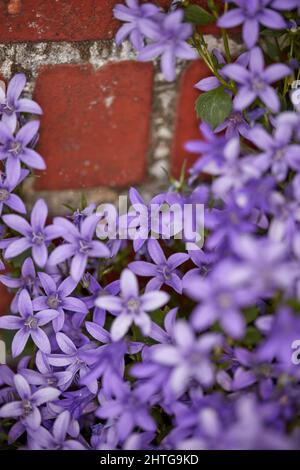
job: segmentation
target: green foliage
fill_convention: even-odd
[[[196,102],[196,112],[198,117],[209,124],[214,128],[220,124],[224,122],[224,121],[232,111],[232,100],[228,93],[226,92],[224,87],[220,85],[220,87],[202,94],[198,98]]]

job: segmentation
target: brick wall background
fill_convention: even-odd
[[[167,172],[179,177],[183,161],[192,162],[192,157],[183,151],[182,146],[185,141],[198,136],[198,125],[194,111],[194,104],[199,92],[192,87],[197,81],[210,74],[201,60],[189,64],[184,62],[178,64],[176,81],[170,84],[164,80],[157,63],[136,63],[134,51],[127,42],[117,49],[113,38],[120,24],[112,18],[112,8],[119,0],[0,0],[0,74],[5,81],[17,72],[23,71],[29,79],[25,91],[40,103],[44,111],[41,121],[41,131],[38,150],[46,160],[47,172],[26,183],[26,197],[29,207],[37,197],[44,197],[48,203],[52,214],[61,214],[65,211],[63,204],[77,205],[84,190],[88,200],[96,202],[113,201],[131,185],[138,187],[146,198],[163,188],[168,181]],[[205,28],[206,41],[211,49],[221,45],[218,29],[214,25]],[[8,296],[0,286],[0,311],[6,308]],[[170,0],[158,0],[153,2],[167,8]],[[196,0],[200,4],[206,6],[206,0]],[[234,49],[239,46],[232,40]]]

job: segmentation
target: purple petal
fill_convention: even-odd
[[[126,298],[133,297],[137,297],[139,293],[139,289],[137,279],[134,273],[129,270],[130,269],[125,269],[121,274],[120,281],[121,291],[125,299]],[[100,306],[101,307],[102,306],[98,304],[98,306]]]
[[[47,248],[45,244],[41,245],[36,245],[36,244],[32,246],[32,255],[34,260],[39,267],[42,268],[45,266],[48,258],[48,252]]]
[[[87,263],[87,257],[85,254],[77,253],[72,260],[71,265],[70,273],[73,279],[77,282],[79,282],[82,278],[83,274],[84,274]]]
[[[165,292],[155,291],[151,291],[153,292],[148,292],[142,295],[141,298],[142,304],[142,308],[146,311],[150,311],[155,310],[161,307],[166,304],[169,300],[170,296]]]
[[[111,328],[111,337],[113,341],[118,341],[125,336],[132,323],[133,319],[131,315],[124,313],[125,314],[120,314],[113,322]]]
[[[18,374],[16,374],[14,378],[14,383],[17,391],[19,395],[22,400],[26,400],[30,398],[31,396],[31,389],[27,381],[22,375]]]
[[[51,352],[51,346],[48,337],[44,331],[41,328],[37,327],[36,330],[31,330],[31,336],[33,341],[40,350],[46,354],[50,354]]]

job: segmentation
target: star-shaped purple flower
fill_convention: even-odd
[[[40,328],[49,323],[58,315],[57,311],[49,308],[34,314],[32,302],[26,289],[20,293],[18,305],[20,316],[14,315],[7,315],[0,318],[0,328],[11,330],[19,330],[14,337],[12,344],[12,353],[13,357],[16,357],[22,353],[30,336],[33,341],[40,350],[46,353],[51,353],[51,348],[49,340],[45,332]]]
[[[138,60],[145,61],[155,58],[161,55],[161,68],[165,78],[169,81],[173,81],[176,74],[176,58],[187,59],[187,60],[196,59],[198,56],[196,52],[186,41],[192,34],[192,25],[188,23],[183,23],[184,13],[183,9],[178,9],[164,16],[161,22],[148,21],[143,24],[143,34],[154,41],[141,50],[138,56]]]
[[[259,36],[259,23],[268,28],[277,29],[283,29],[287,26],[285,21],[281,15],[268,7],[277,7],[272,2],[272,0],[231,0],[230,3],[235,3],[238,7],[231,10],[222,15],[217,23],[220,28],[233,28],[243,23],[243,38],[245,43],[249,49],[255,45]]]
[[[99,215],[93,214],[84,220],[79,228],[66,219],[60,217],[54,218],[54,227],[61,231],[63,238],[68,242],[59,246],[51,253],[49,260],[49,265],[56,265],[63,262],[72,257],[70,272],[71,276],[75,281],[79,282],[83,275],[87,265],[89,257],[96,258],[106,258],[110,256],[110,251],[103,242],[92,240],[99,220]]]
[[[222,68],[222,72],[229,78],[239,83],[240,85],[238,92],[233,101],[234,108],[237,112],[243,110],[253,103],[256,98],[260,98],[267,108],[274,112],[278,112],[280,109],[280,103],[279,98],[275,90],[269,85],[291,74],[291,70],[287,65],[279,63],[271,65],[265,68],[264,58],[262,51],[259,47],[255,47],[250,53],[249,70],[238,64],[229,64]]]
[[[148,283],[146,287],[146,292],[154,290],[160,290],[161,286],[165,284],[171,287],[180,294],[182,291],[182,282],[176,271],[178,267],[189,259],[189,255],[184,253],[176,253],[172,255],[167,259],[158,241],[154,239],[150,239],[147,245],[149,254],[154,263],[150,263],[145,261],[135,261],[129,264],[129,268],[137,275],[140,276],[153,277]]]
[[[53,322],[53,327],[56,332],[60,331],[63,327],[65,319],[65,309],[73,313],[76,312],[84,314],[88,314],[88,310],[83,301],[76,297],[70,295],[75,289],[78,283],[70,277],[67,278],[58,285],[56,283],[50,275],[40,272],[38,275],[41,284],[46,295],[36,297],[33,301],[33,307],[34,311],[38,311],[47,309],[51,309],[57,311],[58,315]]]
[[[35,204],[32,210],[30,223],[20,216],[11,214],[3,216],[3,220],[7,226],[23,235],[22,237],[10,243],[5,252],[4,257],[5,259],[14,258],[30,248],[32,251],[32,256],[34,260],[39,267],[44,267],[48,258],[48,246],[53,239],[57,238],[61,235],[61,231],[58,226],[52,225],[45,227],[46,221],[48,214],[48,209],[44,200],[40,199]]]
[[[160,11],[158,7],[150,3],[139,5],[138,0],[125,0],[127,6],[118,3],[113,9],[114,17],[126,23],[118,30],[115,39],[118,46],[129,36],[133,47],[137,50],[141,50],[144,45],[144,37],[143,20],[157,17]]]
[[[14,378],[14,383],[20,399],[19,401],[13,401],[2,406],[0,410],[0,418],[12,418],[21,420],[26,429],[37,430],[41,424],[42,419],[39,407],[44,404],[52,401],[58,398],[61,392],[57,389],[52,387],[44,387],[33,392],[30,386],[24,377],[17,373]]]
[[[133,323],[140,327],[144,335],[149,335],[151,328],[151,320],[147,312],[155,310],[161,307],[167,303],[169,299],[169,295],[165,292],[155,291],[148,292],[140,296],[137,279],[134,273],[127,268],[122,272],[120,280],[121,297],[107,296],[100,296],[96,302],[97,306],[107,310],[118,317],[112,322],[111,333],[112,341],[118,341],[125,335],[130,327]]]
[[[18,212],[24,214],[26,213],[26,207],[21,199],[18,195],[13,193],[17,185],[19,185],[28,174],[29,172],[26,170],[22,170],[19,178],[16,173],[9,172],[5,175],[0,175],[0,215],[2,214],[4,206],[6,206],[13,211]]]
[[[45,170],[46,166],[44,160],[36,151],[29,147],[31,142],[37,134],[40,125],[39,121],[30,121],[20,128],[15,136],[13,130],[4,123],[0,121],[0,141],[2,145],[0,145],[0,160],[6,160],[6,174],[14,173],[19,177],[21,173],[21,163],[23,163],[29,167],[39,170]]]
[[[30,99],[26,98],[19,98],[25,86],[26,82],[26,78],[23,72],[15,75],[10,81],[7,88],[7,93],[0,87],[0,113],[2,116],[2,122],[7,123],[10,127],[14,129],[17,123],[17,119],[20,113],[28,113],[35,114],[39,115],[43,113],[41,107],[35,102]]]

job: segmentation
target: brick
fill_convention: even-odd
[[[184,145],[188,140],[201,138],[198,128],[199,128],[199,121],[196,116],[195,109],[195,102],[201,92],[193,87],[201,79],[211,75],[211,73],[203,62],[198,60],[188,65],[182,76],[179,88],[179,94],[177,104],[174,137],[171,160],[171,172],[175,177],[179,177],[184,161],[186,161],[188,169],[196,160],[198,157],[184,150]]]
[[[145,176],[146,158],[149,145],[149,137],[151,113],[153,74],[153,66],[149,63],[138,63],[134,61],[123,61],[119,63],[110,63],[96,71],[89,65],[60,65],[43,67],[40,71],[34,93],[34,99],[38,101],[45,113],[42,118],[40,139],[37,149],[46,160],[47,169],[36,182],[36,188],[48,190],[90,188],[103,185],[121,187],[141,183]]]
[[[119,0],[29,0],[15,0],[10,2],[4,1],[0,1],[0,42],[53,40],[58,41],[64,40],[71,41],[105,39],[112,39],[118,26],[118,21],[113,19],[112,9]]]
[[[8,292],[7,288],[2,284],[0,282],[0,316],[9,312],[9,307],[12,299],[12,295]]]

